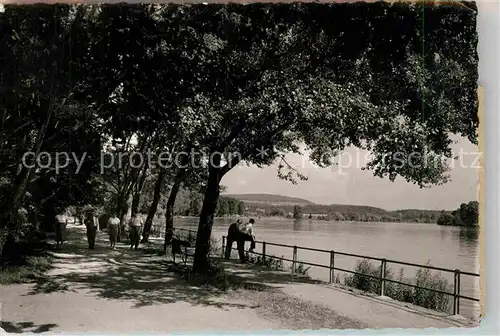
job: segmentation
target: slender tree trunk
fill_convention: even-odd
[[[24,197],[30,176],[33,168],[29,167],[23,166],[19,175],[17,179],[13,193],[13,198],[11,204],[11,209],[15,214],[19,208],[21,202]],[[33,152],[36,158],[40,152],[42,144],[43,144],[48,126],[49,126],[53,111],[53,107],[50,107],[45,121],[41,127],[38,133]]]
[[[123,236],[124,232],[125,223],[124,222],[124,218],[127,211],[127,199],[123,193],[123,190],[122,192],[118,198],[118,216],[120,220],[120,223],[118,229],[117,242],[121,242],[121,237]]]
[[[0,210],[0,228],[2,228],[0,235],[0,250],[3,256],[5,246],[9,248],[11,243],[14,241],[14,236],[18,224],[17,217],[17,213],[21,205],[27,190],[33,167],[22,166],[20,173],[15,180],[12,192],[12,198],[8,203],[4,201]],[[43,143],[45,139],[46,132],[52,118],[54,106],[51,102],[45,120],[38,132],[34,147],[32,151],[36,158],[39,154]]]
[[[162,169],[159,174],[155,185],[154,194],[153,200],[150,208],[148,214],[144,227],[143,232],[143,237],[141,243],[145,243],[148,242],[149,237],[155,213],[156,213],[161,196],[161,191],[163,186],[165,171],[166,170]]]
[[[205,274],[208,269],[209,263],[208,257],[210,240],[214,217],[220,192],[220,181],[222,176],[220,168],[216,167],[220,164],[218,162],[214,162],[216,166],[209,169],[209,174],[208,181],[200,216],[197,234],[196,246],[193,267],[193,271],[200,274]]]
[[[148,168],[149,167],[145,166],[140,177],[139,181],[136,183],[136,187],[134,188],[134,192],[132,202],[132,213],[138,213],[141,198],[143,189],[146,181],[147,176]]]
[[[141,197],[141,192],[136,190],[134,193],[132,200],[131,211],[133,214],[139,212],[139,208]]]
[[[165,235],[164,246],[164,253],[166,253],[167,246],[171,244],[171,241],[173,237],[174,219],[174,209],[176,198],[180,189],[180,186],[182,182],[182,178],[183,174],[179,173],[174,184],[172,188],[167,202],[166,209]]]

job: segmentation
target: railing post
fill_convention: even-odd
[[[262,243],[262,261],[265,261],[266,257],[266,243],[264,240]]]
[[[225,242],[226,238],[223,234],[222,239],[222,249],[221,254],[223,258],[225,254],[225,245],[226,243]]]
[[[382,259],[381,261],[380,278],[380,296],[384,296],[385,294],[385,283],[386,265],[386,259]]]
[[[292,273],[295,273],[296,269],[297,255],[297,246],[294,246],[293,249],[293,256],[292,260],[293,258],[292,267]]]
[[[334,259],[335,253],[332,249],[332,251],[330,251],[330,266],[329,281],[330,283],[334,282]]]
[[[460,314],[460,270],[456,269],[454,273],[454,286],[453,307],[453,315],[456,315]]]

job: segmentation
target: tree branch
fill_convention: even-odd
[[[231,143],[232,141],[238,137],[240,133],[244,130],[246,123],[245,119],[240,119],[239,123],[233,127],[230,133],[226,139],[224,139],[217,149],[221,152],[225,150]]]
[[[235,156],[221,168],[220,172],[222,177],[234,167],[242,161],[244,161],[250,157],[255,152],[259,150],[259,146],[263,146],[267,142],[272,142],[275,137],[279,134],[284,131],[294,123],[294,120],[292,120],[279,126],[273,131],[269,133],[269,137],[264,138],[260,137],[261,140],[257,140],[254,145],[245,151],[243,151],[241,156]]]

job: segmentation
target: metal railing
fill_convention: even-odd
[[[267,257],[287,261],[292,263],[291,271],[295,274],[298,263],[299,264],[329,269],[329,281],[331,284],[334,280],[334,272],[339,271],[367,277],[378,280],[380,284],[380,292],[378,293],[381,297],[385,295],[385,283],[389,282],[438,293],[451,296],[453,297],[453,314],[460,314],[460,299],[468,300],[477,302],[481,301],[477,298],[463,295],[461,293],[460,281],[462,276],[470,276],[479,278],[480,274],[468,272],[432,266],[387,259],[367,256],[330,250],[331,251],[320,249],[300,246],[281,244],[263,241],[254,241],[258,244],[262,244],[262,253],[252,252],[253,254],[260,255],[264,261]],[[386,273],[387,264],[393,264],[416,267],[426,269],[435,270],[454,274],[453,293],[430,288],[424,287],[387,278]],[[376,276],[341,268],[335,266],[335,255],[372,260],[380,262],[380,274]],[[330,255],[330,264],[326,265],[303,261],[297,259],[298,250],[326,253]],[[266,254],[266,246],[273,246],[293,249],[292,259]],[[222,236],[222,254],[225,250],[226,240],[226,236]]]
[[[164,238],[165,236],[165,229],[164,225],[155,225],[155,223],[154,222],[151,228],[151,235],[156,236],[160,238]],[[193,230],[181,228],[174,228],[176,227],[172,228],[174,234],[180,235],[184,233],[190,234],[196,236],[197,232],[196,230]]]
[[[177,234],[179,235],[185,232],[186,233],[192,236],[196,237],[197,233],[197,231],[195,230],[186,229],[182,228],[175,228],[174,226],[173,231],[174,235]]]

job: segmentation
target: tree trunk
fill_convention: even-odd
[[[125,196],[122,191],[118,199],[118,215],[120,222],[118,229],[117,242],[121,242],[121,237],[123,236],[125,223],[124,222],[124,218],[127,211],[127,204]]]
[[[131,209],[132,214],[137,214],[139,209],[140,202],[141,196],[141,192],[136,190],[134,193],[132,200],[132,204]]]
[[[155,185],[154,194],[153,200],[150,208],[148,214],[144,227],[143,232],[143,237],[141,243],[145,243],[148,242],[149,237],[155,213],[156,213],[161,196],[161,192],[164,180],[165,171],[162,169],[159,174]]]
[[[142,192],[143,189],[145,184],[148,170],[149,169],[146,165],[143,169],[142,173],[140,176],[139,180],[136,184],[134,191],[131,210],[133,214],[138,213]]]
[[[177,195],[179,191],[182,180],[183,173],[182,175],[181,171],[176,178],[175,182],[172,188],[167,202],[166,209],[165,235],[164,246],[164,253],[166,253],[167,246],[170,244],[173,236],[174,218],[174,207]]]
[[[17,229],[17,213],[20,208],[28,187],[33,168],[34,167],[22,166],[21,170],[15,179],[12,191],[12,199],[8,202],[2,202],[0,218],[0,228],[6,227],[8,229],[8,235],[13,234],[13,230]],[[43,143],[45,139],[46,132],[51,121],[54,107],[52,102],[48,108],[46,119],[39,129],[35,143],[32,150],[35,158],[39,155]],[[2,239],[1,242],[0,251],[2,251],[4,243],[8,241]]]
[[[222,176],[220,168],[218,168],[219,162],[214,162],[216,167],[211,167],[209,170],[209,176],[199,221],[193,267],[193,271],[200,274],[204,274],[208,271],[209,262],[208,257],[211,234],[214,216],[216,210],[220,192],[220,187],[219,187]]]

